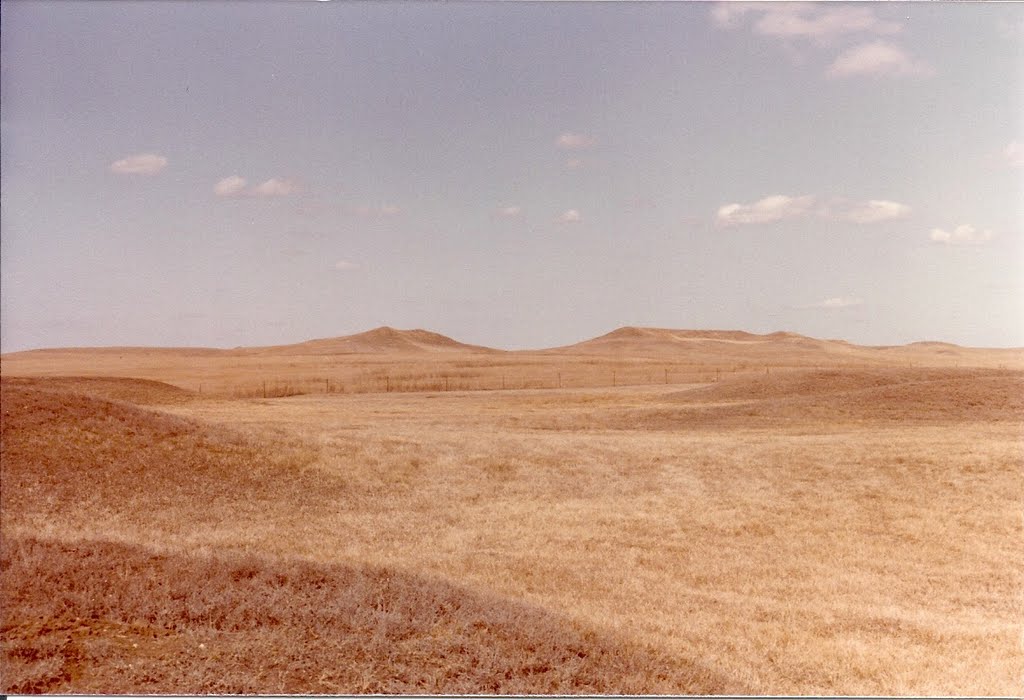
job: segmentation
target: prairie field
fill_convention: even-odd
[[[1018,695],[1024,685],[1024,518],[1024,362],[1020,352],[906,346],[877,351],[797,337],[671,338],[630,329],[598,344],[529,354],[467,348],[429,354],[358,348],[353,356],[313,348],[241,353],[124,350],[21,353],[3,357],[2,515],[3,693],[553,693]],[[260,371],[290,390],[263,390]],[[384,375],[386,386],[354,381]]]

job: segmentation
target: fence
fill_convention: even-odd
[[[276,398],[300,395],[323,394],[413,393],[532,390],[543,389],[594,389],[662,385],[705,384],[720,381],[724,375],[763,371],[744,364],[726,367],[618,368],[599,371],[542,370],[537,372],[519,371],[512,373],[446,373],[424,374],[380,371],[353,376],[333,377],[272,378],[242,385],[235,384],[224,393],[241,398]],[[767,375],[772,368],[764,366],[763,370]]]

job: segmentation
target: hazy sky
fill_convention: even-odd
[[[437,330],[463,341],[507,348],[545,347],[583,340],[625,325],[797,332],[876,345],[930,339],[973,345],[1024,345],[1024,8],[1017,4],[404,3],[4,2],[2,6],[2,223],[2,351],[69,345],[259,345],[354,333],[384,324]]]

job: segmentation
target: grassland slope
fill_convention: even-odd
[[[1024,421],[1024,372],[1012,370],[949,369],[844,370],[791,370],[768,375],[744,376],[697,388],[663,395],[655,402],[681,404],[677,409],[650,408],[634,411],[632,423],[645,420],[648,426],[660,425],[665,428],[706,427],[715,424],[782,422],[818,422],[823,425],[847,421],[865,421],[933,423]]]
[[[0,501],[5,529],[24,527],[28,531],[53,529],[59,523],[95,526],[99,518],[108,520],[111,527],[137,528],[140,517],[150,527],[162,522],[170,526],[182,517],[198,527],[222,518],[256,511],[261,503],[300,495],[314,489],[328,496],[338,493],[341,485],[306,467],[314,455],[298,445],[267,445],[243,435],[139,406],[69,391],[13,383],[5,379],[0,386],[2,417],[0,424],[0,475],[3,485]],[[231,510],[236,503],[242,511]]]
[[[23,538],[4,542],[2,559],[5,608],[2,626],[6,666],[5,693],[241,693],[254,694],[459,693],[595,693],[717,692],[724,684],[706,669],[633,645],[619,643],[535,607],[469,591],[449,583],[379,567],[335,565],[319,566],[305,561],[272,559],[251,554],[199,555],[157,553],[142,547],[95,541],[63,543]]]
[[[258,348],[253,351],[262,355],[284,354],[291,355],[375,354],[380,353],[403,354],[475,352],[493,353],[498,351],[489,348],[462,343],[442,334],[420,329],[401,330],[385,326],[365,332],[347,336],[312,340],[296,344]]]
[[[827,370],[807,369],[776,370],[768,374],[748,374],[680,391],[648,394],[646,404],[611,410],[598,408],[572,416],[561,416],[557,412],[540,415],[527,423],[530,427],[558,431],[570,424],[585,425],[592,429],[671,431],[732,430],[738,428],[784,429],[788,426],[805,430],[830,432],[850,424],[907,425],[951,425],[965,423],[1024,424],[1024,370],[935,368],[902,368],[876,369],[835,368]]]
[[[97,398],[143,405],[177,404],[191,400],[196,397],[193,392],[159,381],[135,378],[111,377],[55,376],[42,378],[26,377],[5,377],[0,380],[5,386],[29,388],[64,393],[82,394]]]
[[[323,564],[263,554],[234,538],[217,547],[209,545],[219,528],[248,531],[293,527],[344,507],[350,491],[344,477],[309,466],[315,455],[301,445],[279,444],[149,408],[81,393],[59,383],[0,381],[0,494],[2,559],[0,629],[3,651],[2,692],[31,693],[557,693],[719,693],[726,683],[698,664],[608,637],[536,607],[391,568],[372,567],[359,562]],[[189,537],[203,532],[207,543],[194,552]],[[84,382],[83,387],[120,388],[119,383]]]

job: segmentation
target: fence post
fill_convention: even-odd
[[[262,385],[262,395],[264,399],[267,398],[266,381],[267,380],[263,380]]]
[[[557,374],[557,384],[558,388],[561,388],[562,384],[561,379],[561,374],[559,371]]]
[[[617,383],[616,372],[617,371],[613,370],[613,387],[617,386]]]

